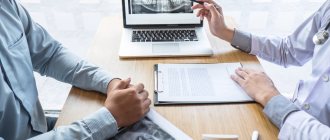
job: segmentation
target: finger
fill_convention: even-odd
[[[134,88],[135,88],[135,89],[137,92],[138,93],[142,92],[144,89],[144,85],[141,83],[138,84],[132,87]]]
[[[203,15],[205,11],[208,11],[206,9],[202,9],[200,10],[199,10],[197,14],[198,16],[198,17]]]
[[[209,10],[204,10],[203,14],[204,18],[208,16],[209,14]]]
[[[222,7],[218,5],[215,3],[214,6],[219,13],[223,16],[224,15],[223,12]]]
[[[245,80],[240,77],[235,75],[231,75],[231,79],[233,80],[241,86],[243,85],[244,81]]]
[[[150,111],[150,107],[148,107],[148,108],[144,110],[144,114],[146,114]]]
[[[257,70],[250,69],[246,68],[242,68],[241,67],[242,71],[244,71],[249,74],[252,73],[257,72]]]
[[[143,107],[145,110],[145,112],[149,112],[150,107],[151,103],[151,100],[149,98],[143,102]]]
[[[203,9],[202,9],[198,11],[196,15],[198,17],[200,17],[202,13]]]
[[[214,3],[214,1],[212,0],[197,0],[195,1],[201,2]]]
[[[212,0],[196,0],[198,1],[206,3],[213,4],[216,10],[222,15],[223,15],[222,7],[218,4]]]
[[[196,4],[191,7],[193,10],[200,9],[204,9],[205,8],[204,5],[200,4]]]
[[[204,10],[203,13],[203,18],[204,18],[209,14],[209,10]]]
[[[203,21],[205,17],[208,10],[204,9],[202,9],[201,16],[201,17]]]
[[[121,80],[118,85],[116,85],[115,89],[125,89],[130,85],[131,79],[132,78],[127,78],[129,79]]]
[[[244,79],[246,79],[248,77],[248,73],[247,73],[241,69],[236,69],[235,72],[236,74]]]
[[[146,100],[148,98],[149,94],[146,90],[143,91],[138,94],[141,96],[142,100]]]
[[[205,17],[206,17],[209,22],[210,24],[211,22],[211,20],[212,16],[209,11],[208,11]]]
[[[209,15],[209,10],[205,10],[204,14],[205,16]]]
[[[216,9],[213,4],[204,3],[205,9],[209,10],[213,17],[214,16],[219,16],[219,14],[217,10]]]

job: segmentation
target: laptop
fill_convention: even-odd
[[[191,9],[193,3],[189,0],[122,0],[123,12],[123,21],[124,27],[119,53],[120,58],[141,57],[168,57],[191,56],[209,56],[214,55],[209,41],[203,28],[203,23],[198,16],[196,18],[196,12]]]

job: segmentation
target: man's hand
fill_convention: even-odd
[[[130,87],[130,79],[126,79],[128,80],[113,81],[111,82],[115,82],[111,90],[109,87],[108,92],[109,92],[107,98],[105,102],[105,106],[112,114],[116,120],[117,122],[118,127],[121,127],[128,126],[136,122],[142,118],[148,112],[150,108],[149,107],[151,103],[151,101],[148,97],[148,92],[144,89],[144,85],[142,84],[138,84],[134,86],[132,84]]]
[[[265,106],[270,99],[275,96],[279,94],[279,92],[275,87],[271,79],[263,72],[258,72],[248,69],[237,68],[236,73],[238,75],[232,75],[231,78],[235,81],[245,90],[247,94],[257,102]]]
[[[225,23],[224,16],[223,12],[221,7],[212,0],[198,0],[196,1],[204,2],[204,5],[198,4],[197,4],[193,6],[192,7],[193,10],[198,9],[200,9],[197,14],[197,17],[200,17],[202,21],[203,20],[205,16],[206,17],[208,21],[209,27],[212,34],[222,39],[228,41],[226,42],[231,42],[233,38],[234,32],[234,30],[227,27]]]

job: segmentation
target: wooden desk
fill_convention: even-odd
[[[151,58],[129,59],[119,59],[118,52],[122,30],[122,21],[121,17],[104,18],[98,29],[92,46],[89,50],[87,56],[89,61],[107,70],[116,77],[126,78],[131,77],[133,83],[140,82],[144,83],[146,88],[150,93],[150,99],[153,99],[152,94],[154,85],[153,76],[153,65],[157,63],[210,63],[233,62],[241,62],[244,67],[250,67],[258,69],[262,69],[256,57],[239,51],[234,49],[227,43],[210,35],[208,31],[208,35],[215,52],[215,55],[211,57],[197,57],[175,58]],[[260,139],[267,140],[277,139],[278,130],[266,117],[262,111],[262,107],[254,102],[249,104],[196,105],[192,106],[170,106],[154,107],[158,113],[159,113],[195,140],[201,140],[201,135],[205,133],[224,134],[238,134],[241,140],[246,140],[250,139],[253,130],[258,130],[260,134]],[[76,88],[72,88],[58,121],[57,126],[70,124],[70,123],[96,111],[98,109],[102,107],[106,96],[101,94]],[[227,17],[227,24],[234,25],[233,20]]]

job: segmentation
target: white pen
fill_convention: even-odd
[[[252,140],[258,140],[259,134],[259,132],[255,130],[254,132],[253,130],[252,136]]]
[[[232,135],[216,134],[203,134],[202,136],[202,140],[238,140],[239,136],[237,135]]]

